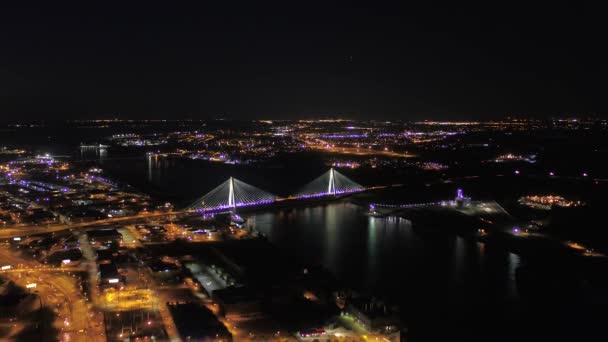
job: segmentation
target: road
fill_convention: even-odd
[[[160,212],[141,213],[136,215],[114,218],[110,218],[73,224],[63,224],[43,227],[37,226],[29,227],[25,226],[17,228],[6,228],[0,229],[0,239],[5,239],[27,235],[31,235],[55,232],[66,230],[83,228],[100,225],[104,225],[142,219],[192,213],[197,212],[193,210],[184,210],[182,211]],[[369,191],[393,187],[403,186],[400,184],[393,184],[391,185],[366,187],[364,191]],[[300,200],[299,198],[292,196],[280,197],[276,198],[276,202]]]
[[[141,309],[152,310],[157,309],[161,317],[168,336],[171,341],[180,341],[177,329],[166,305],[166,301],[160,298],[154,282],[148,270],[140,270],[140,275],[142,279],[141,283],[134,288],[128,287],[119,291],[108,291],[101,293],[98,284],[99,280],[97,272],[98,268],[97,266],[95,252],[89,243],[85,234],[79,234],[79,241],[81,245],[81,249],[89,267],[89,286],[91,294],[96,306],[105,310],[113,311]]]
[[[37,226],[30,227],[8,228],[0,229],[0,239],[26,235],[31,235],[55,232],[71,229],[83,228],[92,226],[109,224],[121,222],[127,222],[131,220],[135,220],[147,218],[158,217],[187,213],[187,211],[179,211],[175,212],[164,212],[160,213],[156,212],[146,213],[130,216],[104,219],[73,224],[64,224],[45,227]]]
[[[81,292],[78,278],[71,274],[66,274],[62,271],[55,273],[51,276],[43,271],[45,267],[35,262],[21,257],[4,247],[0,249],[0,260],[7,264],[14,265],[23,265],[19,272],[4,272],[3,276],[13,281],[18,285],[25,288],[29,284],[36,284],[30,290],[37,293],[41,300],[41,305],[51,309],[57,315],[53,324],[60,333],[59,339],[67,341],[105,341],[104,328],[97,317],[100,314],[92,310],[92,306]]]

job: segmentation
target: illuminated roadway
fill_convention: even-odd
[[[135,215],[122,217],[102,219],[94,221],[90,221],[72,224],[65,224],[49,226],[37,226],[29,227],[25,226],[16,228],[4,228],[0,229],[0,239],[4,239],[21,236],[57,232],[65,230],[83,228],[101,225],[104,225],[121,222],[126,222],[134,220],[183,214],[194,213],[197,211],[195,210],[181,210],[183,211],[155,212],[142,213]],[[393,185],[366,187],[364,191],[370,191],[392,187],[398,187],[403,185],[401,184],[391,184]],[[294,196],[289,196],[287,197],[280,197],[276,198],[275,202],[298,201],[301,199]],[[353,194],[351,193],[347,193],[343,195]],[[330,195],[324,197],[330,198]],[[321,200],[324,196],[319,197]]]
[[[0,248],[0,259],[4,265],[24,265],[17,269],[11,270],[4,270],[2,274],[24,288],[29,284],[36,284],[30,290],[38,295],[41,305],[54,311],[55,317],[53,324],[58,330],[60,334],[59,339],[80,341],[85,334],[87,341],[105,341],[103,324],[100,324],[100,319],[95,317],[96,312],[91,310],[90,304],[81,292],[75,276],[68,274],[57,274],[50,277],[40,276],[40,272],[51,271],[51,269],[17,256],[6,248]],[[69,272],[68,270],[57,268],[57,273]]]
[[[59,273],[74,272],[87,272],[86,268],[82,267],[63,267],[65,268],[44,266],[36,267],[16,267],[13,265],[11,265],[11,268],[6,270],[0,270],[0,274],[7,273],[31,272],[55,272]],[[3,259],[3,265],[7,264]]]
[[[155,217],[159,217],[187,213],[187,211],[174,211],[172,212],[161,212],[163,213],[156,212],[139,214],[131,216],[104,219],[73,224],[67,224],[44,227],[40,226],[12,228],[5,228],[0,230],[0,238],[7,238],[19,236],[55,232],[70,229],[82,228],[91,226],[108,224],[133,220]]]

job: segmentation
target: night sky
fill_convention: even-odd
[[[486,6],[468,6],[458,1],[412,6],[406,2],[335,2],[285,1],[273,3],[253,1],[218,1],[216,5],[181,6],[173,2],[110,5],[106,2],[81,1],[79,6],[59,6],[50,0],[47,7],[28,7],[25,2],[14,1],[0,6],[0,117],[5,120],[26,119],[152,118],[275,118],[330,117],[409,119],[493,119],[510,115],[559,116],[578,114],[607,116],[607,26],[603,9],[556,1],[545,6],[507,2],[486,2]]]

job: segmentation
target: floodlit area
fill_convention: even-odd
[[[123,289],[119,290],[111,289],[106,289],[101,295],[98,302],[98,305],[105,310],[114,311],[143,310],[143,309],[150,310],[158,306],[158,299],[154,294],[152,290],[146,289]]]

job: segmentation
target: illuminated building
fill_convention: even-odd
[[[586,204],[581,201],[568,200],[561,196],[553,195],[531,195],[522,197],[517,201],[521,204],[532,208],[546,210],[550,210],[553,206],[564,207],[573,207],[582,206]]]

